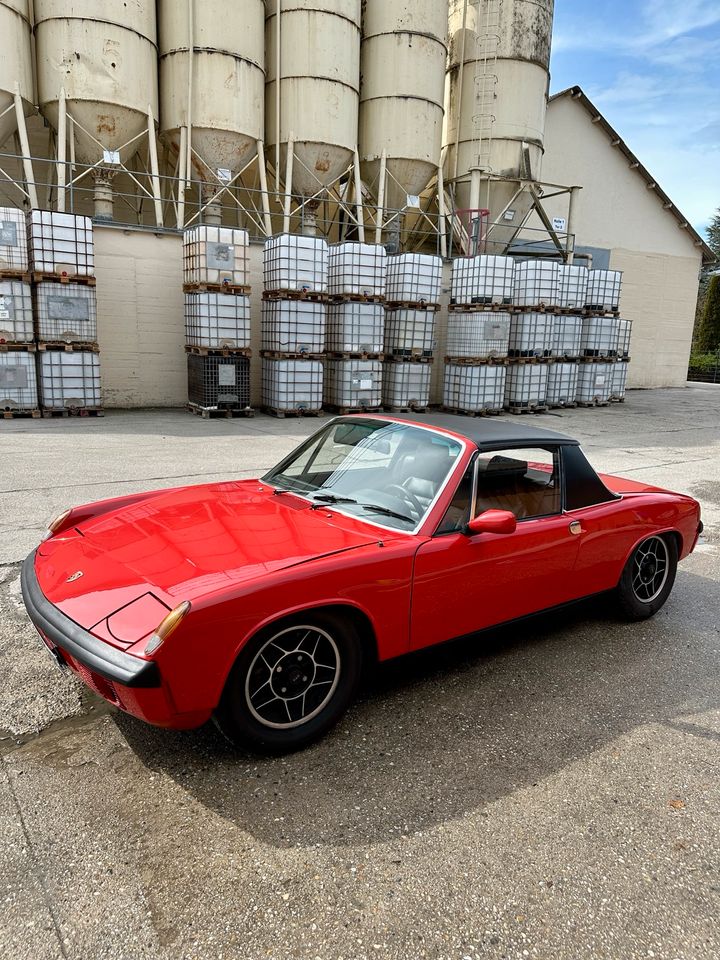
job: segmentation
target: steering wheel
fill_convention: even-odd
[[[425,509],[416,496],[410,491],[398,484],[389,484],[383,489],[387,492],[391,492],[396,495],[399,495],[404,502],[409,503],[417,514],[418,518],[424,514]]]

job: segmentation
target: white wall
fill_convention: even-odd
[[[547,115],[543,180],[562,184],[583,186],[577,195],[573,228],[578,246],[600,247],[610,250],[610,267],[624,272],[621,306],[622,314],[633,321],[632,361],[629,372],[629,385],[640,387],[677,386],[685,384],[694,318],[701,253],[690,234],[683,229],[621,152],[612,146],[607,134],[591,117],[581,103],[566,96],[550,102]],[[561,197],[549,200],[546,205],[551,216],[566,216],[567,200]]]

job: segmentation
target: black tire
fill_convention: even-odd
[[[323,736],[341,717],[355,697],[363,668],[363,646],[352,621],[334,614],[310,611],[278,622],[255,636],[241,652],[228,678],[214,720],[221,731],[234,745],[257,753],[278,754],[302,749]]]
[[[631,621],[640,621],[653,616],[665,603],[672,589],[675,580],[678,558],[677,539],[672,535],[654,535],[647,538],[634,550],[623,571],[616,593],[619,613],[625,619]]]

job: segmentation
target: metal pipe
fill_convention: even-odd
[[[188,64],[187,101],[186,117],[187,135],[186,148],[187,154],[185,166],[186,172],[186,181],[190,178],[192,159],[192,103],[194,68],[194,0],[188,0],[188,49],[189,53]]]
[[[261,200],[263,215],[263,220],[266,236],[271,236],[272,232],[272,227],[270,213],[267,179],[267,174],[265,162],[265,154],[263,140],[257,140],[257,150],[261,196]]]
[[[276,181],[276,193],[279,193],[280,185],[280,142],[281,126],[280,121],[281,99],[281,93],[280,89],[281,81],[281,4],[282,0],[277,0],[276,5],[276,67],[275,71],[276,75],[275,101],[276,113],[275,161]]]
[[[58,187],[57,200],[57,211],[64,214],[66,202],[66,160],[67,138],[67,113],[65,88],[61,87],[59,93],[57,139],[57,183]]]
[[[356,211],[358,234],[358,239],[360,243],[365,243],[362,197],[362,184],[360,172],[360,164],[358,152],[356,148],[354,155],[354,174]]]
[[[286,163],[285,186],[285,194],[283,218],[283,233],[290,233],[290,220],[292,189],[292,184],[294,153],[294,137],[291,133],[288,138]]]
[[[148,134],[149,156],[151,171],[151,180],[154,202],[156,224],[159,228],[163,226],[162,196],[160,187],[159,168],[155,127],[152,107],[149,103],[148,108]]]
[[[376,216],[377,218],[375,236],[375,243],[379,245],[382,241],[382,233],[384,213],[385,186],[386,182],[387,160],[387,151],[384,149],[381,156],[379,177],[378,194],[378,203]]]
[[[30,202],[32,208],[37,209],[39,205],[35,183],[28,137],[23,107],[18,83],[16,81],[15,86],[14,101],[18,133],[22,152],[22,158],[23,170]]]
[[[458,156],[460,129],[460,119],[462,111],[462,99],[465,57],[466,31],[468,4],[468,0],[464,0],[462,28],[461,60],[459,70],[456,131],[454,149],[453,180],[457,178],[458,164]]]

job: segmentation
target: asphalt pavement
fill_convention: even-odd
[[[181,411],[120,411],[98,418],[2,421],[0,432],[0,955],[8,960],[64,958],[83,960],[362,960],[366,958],[454,960],[718,960],[720,942],[720,387],[695,385],[682,390],[631,391],[625,404],[532,417],[529,422],[577,435],[596,467],[690,493],[701,501],[706,532],[695,553],[681,565],[672,598],[651,622],[619,624],[603,599],[387,664],[370,676],[360,701],[324,741],[288,758],[260,759],[233,752],[212,726],[184,733],[152,729],[118,712],[57,671],[24,614],[19,591],[19,564],[42,534],[46,521],[69,505],[138,490],[259,474],[320,425],[316,419],[200,420]]]

